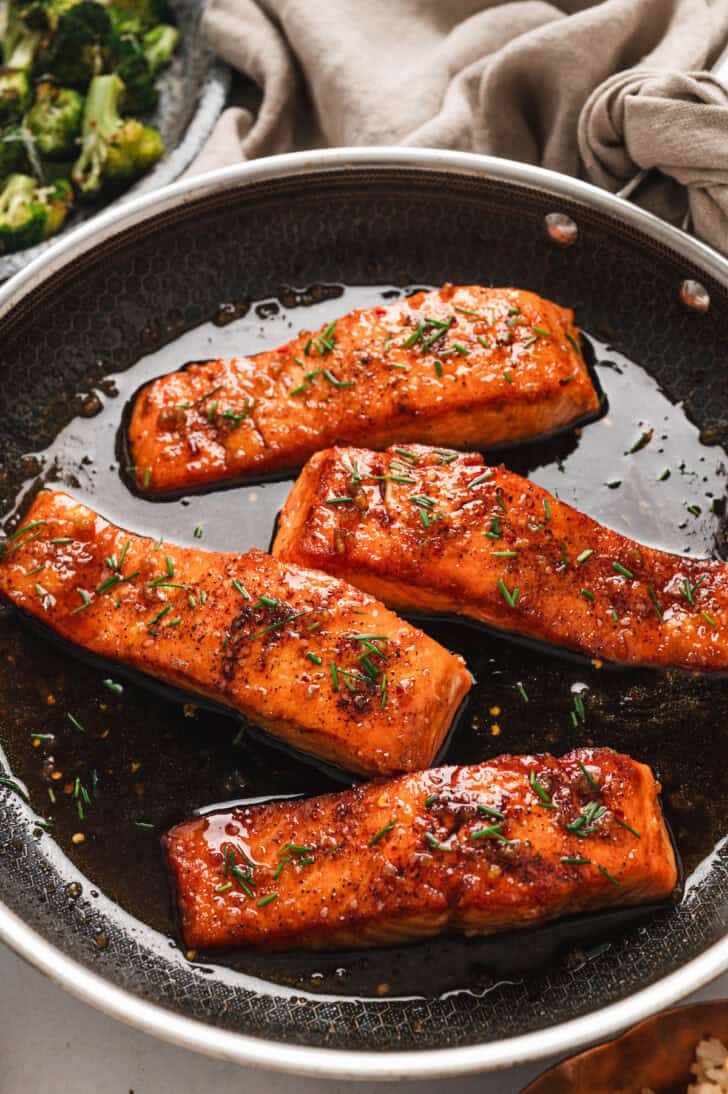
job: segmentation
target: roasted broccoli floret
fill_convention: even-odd
[[[62,85],[83,90],[87,87],[91,79],[105,70],[111,52],[112,40],[111,21],[105,8],[92,0],[80,0],[61,14],[47,50],[42,59],[43,72],[52,76]]]
[[[31,5],[23,4],[21,0],[4,0],[0,10],[1,22],[0,29],[3,63],[8,68],[24,71],[29,71],[34,65],[43,38],[41,29],[27,22],[26,18],[30,13]]]
[[[134,113],[142,113],[155,109],[158,97],[153,73],[139,40],[135,35],[124,34],[115,40],[114,45],[115,63],[114,70],[121,79],[125,87],[123,102],[124,109]]]
[[[81,130],[83,110],[83,98],[77,91],[67,88],[58,88],[47,81],[37,85],[35,101],[25,117],[25,123],[34,141],[39,154],[42,158],[55,161],[74,158],[77,153],[77,145]]]
[[[0,68],[0,126],[10,125],[19,122],[31,102],[32,94],[30,83],[26,72],[17,69]]]
[[[122,189],[156,162],[164,152],[162,138],[155,128],[144,125],[135,119],[123,119],[119,113],[119,102],[124,92],[123,82],[116,74],[94,77],[89,88],[84,110],[81,153],[73,168],[72,177],[75,185],[84,196],[96,196],[102,191],[116,191]]]
[[[12,174],[6,181],[0,195],[0,253],[6,253],[35,245],[58,231],[64,222],[73,201],[72,190],[67,181],[59,180],[50,186],[40,187],[33,177],[21,174]]]
[[[139,20],[144,26],[149,27],[162,23],[171,23],[171,12],[167,0],[113,0],[113,7],[125,11]]]
[[[152,72],[155,75],[170,63],[180,39],[180,32],[176,27],[165,24],[154,27],[142,37],[142,47]]]
[[[10,126],[0,130],[0,180],[11,174],[26,171],[28,167],[28,161],[26,147],[22,131],[19,126]]]

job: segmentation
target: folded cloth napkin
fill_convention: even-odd
[[[710,66],[728,38],[728,0],[362,0],[209,0],[202,25],[215,51],[260,87],[263,100],[257,116],[236,107],[225,112],[189,174],[259,156],[320,146],[391,144],[448,148],[489,153],[588,178],[615,191],[643,166],[658,166],[664,175],[636,197],[675,221],[686,211],[685,185],[697,231],[706,239],[728,253],[728,141],[728,95],[718,82],[699,70]]]

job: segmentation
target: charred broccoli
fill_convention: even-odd
[[[24,172],[28,166],[28,162],[26,146],[21,128],[17,126],[10,126],[4,129],[0,129],[0,179],[17,172]]]
[[[0,68],[0,126],[10,125],[19,122],[31,102],[32,96],[30,83],[26,72],[18,69]]]
[[[90,85],[84,109],[81,154],[75,164],[72,173],[73,182],[84,196],[95,196],[104,191],[116,191],[122,189],[156,162],[165,150],[160,134],[155,128],[147,126],[132,118],[124,119],[119,114],[119,102],[124,92],[123,82],[117,75],[95,76]]]
[[[113,6],[117,9],[127,12],[130,16],[135,16],[146,28],[162,23],[169,23],[171,19],[170,9],[166,0],[113,0]]]
[[[52,76],[62,85],[83,90],[87,87],[93,77],[105,71],[107,67],[112,45],[112,32],[111,21],[105,8],[94,0],[81,0],[69,7],[61,14],[47,50],[42,57],[43,72]]]
[[[114,40],[115,71],[124,84],[124,96],[123,101],[124,109],[134,113],[142,113],[155,109],[158,97],[153,73],[146,56],[137,37],[131,34],[124,34]]]
[[[163,24],[154,27],[142,37],[142,47],[153,75],[155,75],[170,63],[180,39],[180,31],[175,27],[167,24]]]
[[[13,174],[8,177],[0,194],[0,254],[35,245],[59,230],[63,223],[72,204],[72,189],[66,181],[60,180],[48,187],[40,187],[33,177],[20,174]]]
[[[39,155],[43,158],[55,161],[74,158],[77,152],[77,145],[81,130],[83,110],[83,98],[76,90],[65,88],[58,88],[47,81],[37,85],[35,101],[25,117],[25,124],[35,142]]]

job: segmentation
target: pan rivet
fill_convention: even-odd
[[[566,214],[560,213],[549,213],[544,217],[547,232],[551,239],[559,245],[563,247],[567,247],[572,245],[576,242],[578,235],[578,228],[574,220]]]
[[[680,289],[680,299],[685,306],[699,312],[707,312],[710,306],[710,298],[709,294],[705,288],[700,282],[691,279],[687,279],[682,282]]]

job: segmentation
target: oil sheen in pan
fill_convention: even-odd
[[[26,782],[38,812],[54,818],[54,837],[93,884],[139,920],[173,936],[175,927],[159,846],[159,833],[195,810],[230,799],[324,792],[339,788],[330,776],[273,748],[222,715],[162,697],[105,670],[90,667],[24,628],[10,612],[0,613],[0,639],[9,656],[0,662],[3,745],[15,774]],[[728,830],[728,747],[723,743],[728,701],[727,681],[640,670],[605,670],[452,623],[427,624],[428,633],[465,656],[479,683],[448,750],[447,763],[477,762],[502,752],[565,751],[582,744],[611,745],[651,764],[662,780],[665,809],[687,869],[693,869]],[[647,543],[685,553],[725,555],[725,454],[718,448],[701,446],[697,430],[642,369],[596,337],[591,337],[598,374],[609,401],[609,412],[595,423],[554,440],[499,454],[501,460],[601,521]],[[152,536],[212,549],[268,548],[275,516],[290,489],[290,481],[244,487],[162,503],[133,496],[122,481],[114,450],[122,406],[142,383],[189,360],[253,353],[286,341],[302,327],[313,328],[351,309],[401,295],[400,289],[331,286],[320,292],[263,301],[225,325],[205,324],[145,358],[127,372],[112,375],[85,402],[87,413],[67,426],[48,450],[33,455],[33,476],[18,482],[19,507],[42,481],[65,488],[119,524]],[[300,990],[342,995],[406,995],[487,989],[504,970],[494,968],[489,940],[446,938],[409,948],[351,954],[239,954],[230,964],[246,973]],[[558,960],[584,961],[581,943]]]

